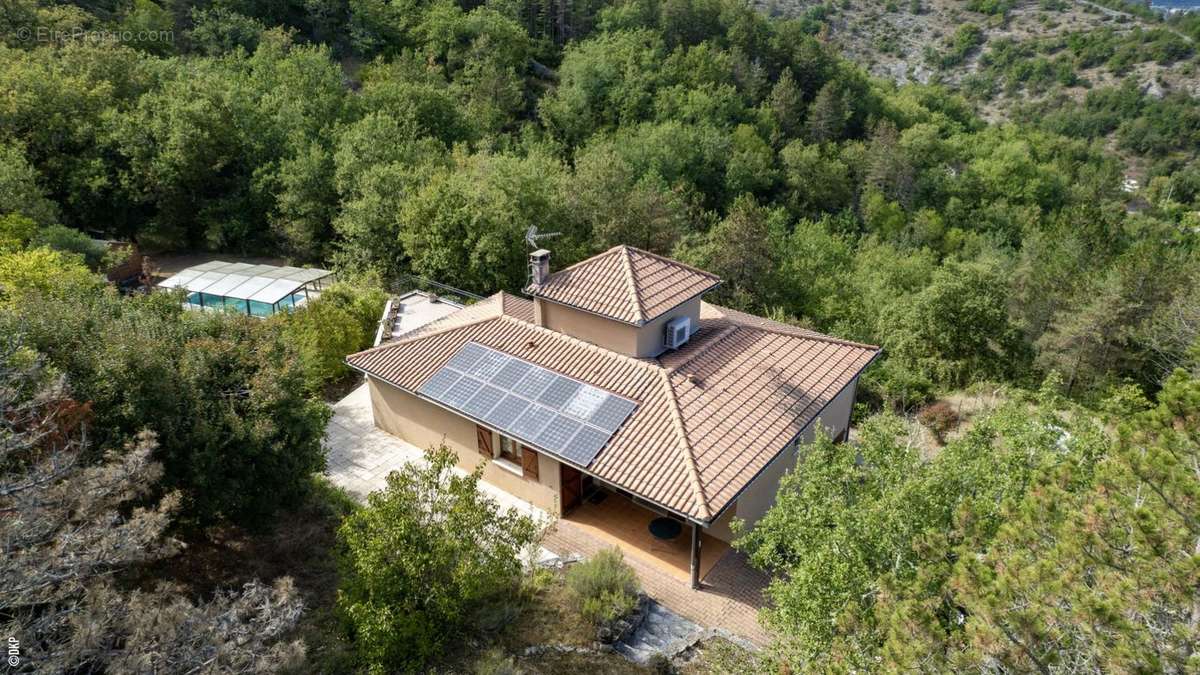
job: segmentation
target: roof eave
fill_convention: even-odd
[[[523,291],[534,298],[564,306],[609,320],[640,328],[667,314],[675,308],[692,301],[715,289],[723,283],[720,279],[713,284],[679,302],[667,309],[649,317],[633,321],[628,320],[594,311],[571,303],[559,300],[537,293],[535,285],[527,286]]]
[[[718,509],[707,524],[708,525],[719,520],[730,507],[735,504],[743,494],[782,454],[786,449],[790,445],[806,431],[814,422],[819,420],[821,414],[851,383],[855,383],[865,370],[873,364],[884,352],[880,346],[868,362],[858,369],[850,380],[814,414],[807,424],[775,453],[768,462],[723,505]]]
[[[712,520],[706,521],[661,503],[654,499],[646,496],[639,491],[618,483],[610,478],[600,476],[586,467],[575,464],[550,451],[544,449],[534,443],[519,439],[521,443],[547,455],[562,463],[572,466],[585,473],[637,496],[638,498],[694,524],[705,526],[711,524]],[[366,376],[373,377],[397,389],[418,399],[436,406],[453,414],[500,433],[485,423],[474,418],[452,409],[399,384],[383,376],[350,362],[347,356],[346,365],[352,369]]]

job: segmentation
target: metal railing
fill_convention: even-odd
[[[465,304],[485,300],[483,296],[446,284],[412,274],[399,274],[388,288],[394,295],[411,290],[420,290],[434,293],[444,296],[457,296],[463,299]]]

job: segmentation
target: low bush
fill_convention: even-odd
[[[638,583],[634,571],[624,562],[622,553],[616,548],[603,550],[591,559],[571,567],[566,574],[566,585],[580,598],[582,614],[591,621],[598,623],[614,619],[631,611],[635,605]]]
[[[347,355],[371,346],[379,318],[387,299],[386,293],[377,288],[352,286],[341,282],[324,291],[319,298],[294,312],[281,315],[289,341],[300,355],[308,387],[314,391],[350,372],[344,360]]]
[[[451,644],[458,644],[474,619],[513,620],[502,599],[513,596],[520,588],[522,569],[520,555],[537,541],[541,532],[534,520],[503,508],[477,489],[482,470],[463,476],[455,471],[457,456],[444,445],[427,453],[428,465],[410,464],[388,476],[386,489],[370,494],[367,505],[351,514],[339,529],[344,571],[338,597],[339,611],[348,619],[357,650],[370,673],[421,672]],[[477,616],[482,609],[488,616]]]
[[[957,412],[948,402],[938,401],[926,407],[919,412],[917,417],[919,422],[928,428],[940,444],[944,442],[947,433],[957,427],[960,422],[960,418]]]
[[[525,671],[517,665],[514,658],[508,655],[502,650],[498,648],[492,648],[485,652],[473,665],[473,675],[522,675]]]

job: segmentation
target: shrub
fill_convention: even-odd
[[[465,476],[455,471],[456,455],[444,446],[428,453],[428,466],[413,464],[389,475],[386,488],[369,496],[367,505],[347,518],[339,531],[345,571],[337,605],[352,627],[356,646],[372,673],[421,671],[429,661],[439,656],[448,640],[458,641],[476,613],[491,601],[516,594],[522,572],[520,554],[538,539],[539,531],[532,519],[501,507],[478,490],[481,470]]]
[[[485,652],[474,664],[472,670],[475,675],[522,675],[525,671],[516,665],[514,658],[505,654],[503,650],[495,647]]]
[[[288,339],[299,354],[308,386],[314,390],[345,375],[349,372],[344,360],[347,355],[371,346],[378,320],[386,301],[386,294],[379,289],[354,287],[346,284],[337,284],[323,292],[321,296],[306,306],[289,314],[280,315],[285,323]]]
[[[924,425],[932,432],[939,443],[945,443],[945,434],[957,427],[960,422],[960,418],[956,410],[948,403],[944,401],[938,401],[922,409],[917,416],[919,422]]]
[[[44,246],[54,250],[69,254],[76,254],[89,268],[96,269],[100,264],[105,252],[104,246],[94,241],[81,231],[61,225],[54,224],[43,228],[32,237],[30,243],[30,247]]]
[[[634,571],[624,562],[622,553],[615,547],[600,552],[591,559],[571,567],[566,574],[566,582],[571,591],[577,595],[581,602],[581,611],[585,618],[596,623],[614,619],[631,611],[635,603],[638,584]]]
[[[180,519],[190,524],[232,520],[244,526],[259,526],[279,508],[304,496],[312,486],[311,475],[324,469],[323,435],[330,412],[325,404],[307,395],[300,363],[276,324],[245,316],[185,311],[176,294],[164,293],[123,298],[110,290],[99,292],[104,280],[75,263],[62,267],[61,254],[42,248],[0,258],[0,282],[7,291],[0,309],[7,309],[9,300],[19,300],[11,311],[0,311],[0,335],[11,334],[46,356],[47,361],[71,380],[73,393],[91,404],[95,417],[88,431],[97,453],[121,449],[128,438],[145,429],[156,433],[160,442],[154,458],[164,466],[163,489],[180,491],[183,498]],[[6,263],[22,257],[48,263],[42,267],[18,266],[16,277],[5,275]],[[21,289],[32,295],[6,295]]]

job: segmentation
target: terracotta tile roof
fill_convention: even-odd
[[[575,307],[634,325],[641,325],[654,319],[682,303],[718,285],[721,279],[712,274],[646,251],[627,246],[618,246],[553,274],[543,284],[530,286],[526,291],[536,296]]]
[[[587,469],[596,476],[662,506],[701,522],[710,522],[880,351],[875,347],[843,341],[702,302],[699,330],[684,347],[652,360],[629,357],[533,324],[531,301],[501,293],[386,344],[348,357],[351,366],[413,393],[467,341],[477,342],[636,401],[639,406]]]

